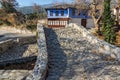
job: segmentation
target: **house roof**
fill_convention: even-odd
[[[46,10],[51,10],[56,9],[57,10],[59,9],[64,10],[68,8],[66,8],[46,8]]]
[[[62,4],[64,5],[60,4],[59,5],[55,5],[49,8],[46,8],[46,10],[51,9],[67,9],[70,8],[79,9],[83,10],[81,9],[89,9],[88,5],[82,4]]]

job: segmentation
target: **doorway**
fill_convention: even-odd
[[[85,19],[81,19],[81,25],[85,27],[86,27],[87,20]]]

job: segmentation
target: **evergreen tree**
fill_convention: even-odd
[[[114,20],[111,16],[110,3],[111,0],[104,0],[104,7],[103,18],[102,22],[103,21],[102,29],[104,37],[105,37],[105,41],[110,42],[108,43],[114,44],[116,36],[114,26],[113,28],[114,22]]]

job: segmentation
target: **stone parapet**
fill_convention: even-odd
[[[83,36],[84,38],[85,36],[86,40],[92,44],[94,44],[95,48],[95,50],[97,50],[99,54],[103,54],[101,55],[106,58],[107,60],[107,58],[110,59],[119,60],[120,62],[120,48],[110,44],[104,41],[99,39],[93,35],[92,36],[91,32],[88,31],[88,30],[81,26],[79,26],[76,24],[70,23],[72,24],[67,25],[67,27],[71,27],[70,26],[75,28],[79,30]]]
[[[9,49],[13,46],[14,42],[12,39],[11,39],[4,41],[0,42],[0,54],[3,53]]]
[[[38,33],[38,55],[35,67],[34,66],[33,72],[25,79],[28,80],[45,80],[45,78],[47,71],[48,57],[47,48],[45,35],[43,27],[44,26],[38,23],[37,27]]]
[[[33,43],[37,42],[36,37],[37,36],[28,36],[24,37],[21,37],[17,39],[17,43],[20,45],[26,44]]]
[[[20,45],[29,44],[36,43],[36,41],[37,43],[36,36],[24,36],[26,37],[21,37],[14,39],[10,39],[0,42],[0,54],[3,53],[11,48],[16,45]]]

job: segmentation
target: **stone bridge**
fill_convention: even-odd
[[[44,29],[41,24],[38,24],[38,41],[39,53],[36,64],[32,73],[28,76],[26,80],[119,80],[120,78],[120,69],[119,62],[120,58],[119,53],[120,55],[120,50],[119,48],[109,44],[108,43],[98,39],[99,38],[94,37],[91,33],[81,26],[77,26],[76,24],[71,24],[67,26],[64,28],[53,29],[44,27]]]

